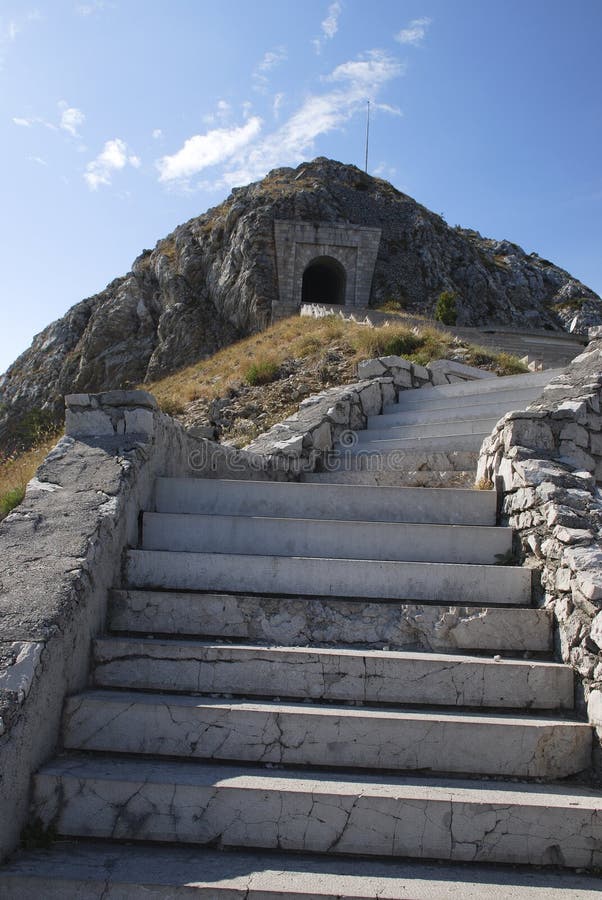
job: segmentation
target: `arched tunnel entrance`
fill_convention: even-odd
[[[346,273],[344,267],[333,257],[321,256],[314,259],[306,268],[303,274],[302,287],[302,301],[306,303],[345,304]]]

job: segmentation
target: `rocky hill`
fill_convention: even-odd
[[[458,325],[515,324],[520,327],[583,331],[590,325],[602,323],[602,301],[594,292],[548,261],[509,242],[486,239],[474,231],[452,226],[385,181],[365,174],[355,167],[320,158],[293,169],[276,169],[258,183],[237,189],[220,205],[182,225],[135,260],[130,273],[113,281],[100,293],[75,305],[58,321],[48,326],[0,379],[0,440],[5,446],[16,423],[26,413],[59,415],[64,393],[103,389],[152,380],[213,353],[236,339],[265,327],[270,319],[272,302],[278,295],[273,223],[277,219],[349,223],[383,229],[370,298],[372,306],[396,299],[406,310],[430,315],[442,290],[451,290],[457,295]]]

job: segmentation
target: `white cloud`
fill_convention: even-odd
[[[278,117],[285,98],[285,94],[281,92],[274,95],[272,107],[274,116],[277,120]]]
[[[68,133],[73,137],[79,137],[79,128],[85,121],[85,115],[79,108],[71,107],[64,101],[59,101],[59,109],[61,109],[60,128]]]
[[[125,168],[128,164],[136,168],[141,164],[138,156],[128,155],[128,148],[126,142],[118,138],[105,142],[103,149],[97,157],[87,164],[84,177],[91,190],[96,190],[102,185],[109,186],[112,182],[112,178],[115,173]]]
[[[75,6],[75,12],[82,16],[89,16],[103,11],[111,7],[114,5],[103,0],[88,0],[90,2],[80,3]]]
[[[335,0],[329,5],[326,17],[321,24],[322,36],[313,39],[312,43],[315,49],[316,53],[320,53],[324,41],[333,39],[338,30],[338,22],[342,9],[342,4],[339,0]]]
[[[229,119],[232,111],[231,105],[227,100],[220,99],[217,103],[215,111],[204,115],[202,119],[205,124],[210,125],[218,121],[223,123]]]
[[[16,125],[22,127],[31,127],[37,120],[32,118],[20,117],[13,117],[12,121]]]
[[[28,160],[34,162],[39,165],[46,167],[48,164],[46,160],[41,157],[37,156],[30,155],[29,157],[28,155]]]
[[[373,50],[357,60],[353,60],[338,66],[326,80],[336,85],[334,89],[321,94],[310,95],[293,115],[274,132],[235,157],[236,165],[224,173],[221,180],[222,187],[243,184],[261,177],[270,169],[280,165],[300,162],[313,150],[315,141],[319,136],[341,128],[358,112],[364,112],[367,96],[375,96],[386,83],[402,74],[404,69],[398,60],[381,50]],[[375,104],[388,112],[396,109],[385,104]]]
[[[252,75],[253,85],[254,89],[261,93],[265,93],[269,82],[269,78],[267,74],[287,59],[287,52],[285,47],[281,46],[273,50],[267,51],[262,59],[255,69]]]
[[[414,46],[420,46],[432,21],[431,17],[423,17],[412,20],[407,27],[403,29],[395,36],[395,40],[402,44],[408,44]]]
[[[162,129],[158,128],[157,128],[152,131],[152,138],[156,140],[157,140],[163,137],[163,133]]]
[[[7,26],[6,33],[9,41],[14,41],[21,30],[20,26],[14,21],[10,21]]]
[[[174,154],[162,157],[157,163],[160,181],[167,182],[189,178],[206,168],[224,161],[239,151],[259,134],[262,124],[261,119],[256,116],[249,119],[244,125],[231,128],[214,129],[202,135],[196,135],[186,140],[181,149]]]

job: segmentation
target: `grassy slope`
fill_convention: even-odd
[[[470,364],[495,370],[499,375],[527,371],[516,358],[454,340],[428,325],[418,331],[405,326],[400,316],[400,324],[371,328],[332,317],[317,319],[292,317],[277,323],[266,330],[227,347],[209,358],[144,387],[155,395],[163,410],[182,419],[187,425],[209,422],[211,402],[223,398],[232,400],[229,421],[221,430],[221,438],[240,446],[294,411],[302,399],[327,387],[353,381],[357,360],[396,353],[422,365],[437,358],[456,358]],[[0,459],[0,520],[21,501],[25,486],[57,439],[57,434],[48,436],[34,448],[10,459]]]

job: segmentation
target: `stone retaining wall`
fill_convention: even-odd
[[[501,492],[501,523],[511,525],[516,531],[517,549],[525,563],[538,572],[535,592],[537,604],[553,609],[557,626],[557,649],[564,662],[571,664],[579,674],[578,704],[596,727],[599,739],[594,761],[597,777],[602,778],[602,492],[602,341],[594,341],[571,365],[565,374],[557,378],[546,387],[541,398],[524,411],[510,413],[501,420],[482,447],[476,479],[492,480]]]

